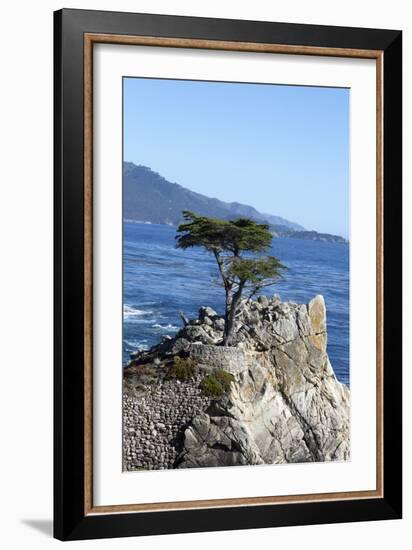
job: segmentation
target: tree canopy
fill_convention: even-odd
[[[265,250],[270,246],[272,238],[268,224],[259,224],[249,219],[243,218],[228,221],[219,219],[210,218],[203,216],[198,216],[185,210],[183,214],[187,223],[184,223],[179,226],[177,239],[179,248],[188,248],[194,246],[202,246],[211,252],[218,251],[227,251],[232,253],[236,256],[245,251],[258,252]]]
[[[183,211],[185,222],[178,227],[176,237],[177,247],[184,249],[195,247],[203,247],[214,255],[225,291],[225,327],[223,345],[229,345],[232,338],[235,318],[242,295],[246,295],[249,299],[263,288],[274,284],[281,276],[281,272],[285,267],[278,258],[266,254],[270,247],[272,240],[272,236],[268,224],[256,222],[247,218],[239,218],[235,220],[223,220],[197,215],[188,211]]]

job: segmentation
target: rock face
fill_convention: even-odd
[[[236,319],[236,330],[231,348],[220,345],[223,335],[223,320],[210,308],[201,308],[198,319],[191,321],[172,339],[166,339],[150,351],[137,354],[126,370],[126,374],[133,375],[142,363],[152,364],[156,362],[164,373],[168,363],[177,354],[190,358],[197,366],[197,375],[201,378],[222,368],[233,376],[229,391],[222,398],[209,400],[191,411],[191,419],[186,415],[186,423],[182,428],[180,447],[175,446],[176,459],[172,467],[178,468],[317,461],[348,460],[350,452],[350,391],[336,379],[326,351],[327,336],[325,303],[322,296],[317,296],[306,305],[283,302],[275,295],[272,299],[262,296],[256,301],[243,301]]]

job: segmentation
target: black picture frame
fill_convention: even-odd
[[[402,518],[402,333],[401,329],[402,313],[402,64],[402,31],[171,16],[64,9],[54,13],[54,141],[54,323],[54,536],[61,540],[68,540],[224,530],[391,519]],[[327,48],[347,48],[363,50],[380,50],[383,55],[383,187],[384,204],[383,225],[384,264],[383,269],[384,346],[383,359],[383,494],[382,498],[346,499],[324,502],[304,502],[201,509],[121,513],[86,514],[84,504],[85,484],[84,331],[84,51],[84,37],[86,33],[93,33],[292,45]]]

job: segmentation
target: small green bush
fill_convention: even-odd
[[[196,362],[190,357],[184,358],[178,356],[174,356],[173,365],[170,369],[169,373],[169,377],[181,381],[187,381],[195,377],[197,366]]]
[[[205,396],[217,398],[223,396],[225,393],[223,386],[219,383],[217,379],[211,375],[204,377],[200,383],[201,390]]]
[[[230,388],[230,384],[234,379],[233,375],[222,369],[219,369],[202,379],[200,386],[202,390],[203,394],[209,397],[218,398],[228,393]]]

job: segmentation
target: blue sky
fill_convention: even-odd
[[[281,216],[314,230],[348,236],[349,211],[349,89],[330,88],[130,78],[124,78],[124,160],[148,166],[169,180],[206,195],[230,202],[235,201],[251,205],[261,211]]]

